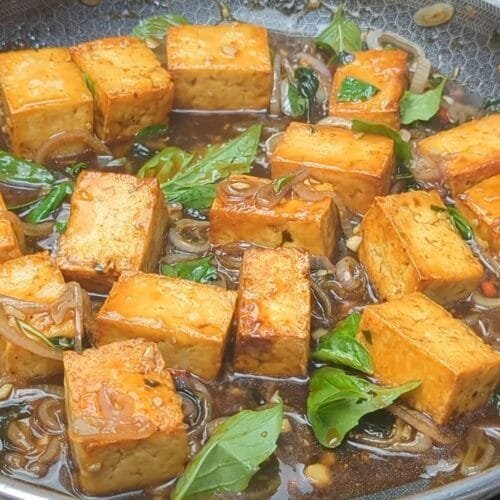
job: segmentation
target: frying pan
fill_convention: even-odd
[[[497,68],[500,49],[500,0],[471,0],[451,1],[455,6],[455,15],[451,22],[431,29],[418,27],[413,20],[413,13],[424,5],[434,3],[428,0],[345,0],[345,8],[363,28],[381,29],[396,32],[422,46],[433,65],[446,75],[459,70],[458,79],[469,91],[484,98],[500,96],[500,75]],[[213,23],[220,20],[220,1],[209,0],[104,0],[96,7],[85,6],[78,0],[0,0],[0,51],[28,47],[68,45],[113,34],[127,34],[143,18],[163,12],[180,13],[195,23]],[[234,0],[225,2],[235,19],[260,24],[276,31],[314,35],[329,21],[332,9],[336,8],[339,2],[335,0],[323,0],[316,10],[307,7],[315,3],[308,0]],[[408,497],[416,499],[437,500],[452,498],[461,500],[491,498],[500,494],[500,465],[479,474],[429,491],[428,480],[421,480],[364,497],[367,500]],[[69,497],[0,474],[0,498],[32,500],[51,498],[55,500]]]

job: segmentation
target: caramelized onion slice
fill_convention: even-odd
[[[180,219],[175,226],[170,229],[168,233],[168,238],[171,244],[179,251],[194,254],[204,254],[209,248],[209,242],[208,238],[209,232],[209,222],[190,219]]]
[[[468,476],[476,474],[484,470],[490,466],[493,460],[495,453],[495,447],[489,440],[483,430],[476,427],[474,427],[469,433],[466,439],[467,447],[464,457],[460,466],[461,475]]]

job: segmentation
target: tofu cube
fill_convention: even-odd
[[[277,249],[250,249],[245,252],[240,273],[240,283],[237,314],[237,333],[234,348],[234,367],[235,371],[267,376],[282,377],[305,376],[307,372],[310,346],[310,332],[311,300],[309,278],[309,257],[307,251],[291,248],[279,248]]]
[[[174,106],[179,109],[210,110],[264,110],[268,108],[273,85],[272,68],[267,29],[249,24],[233,23],[216,25],[185,25],[169,28],[167,35],[167,66],[175,84]]]
[[[276,207],[268,208],[259,206],[253,198],[241,201],[234,201],[218,194],[212,205],[210,212],[210,236],[212,244],[223,244],[239,241],[248,241],[260,246],[277,247],[282,246],[304,248],[313,254],[331,256],[333,255],[339,235],[338,215],[336,207],[331,198],[326,197],[322,200],[311,202],[295,197],[286,196]],[[263,186],[271,184],[271,180],[241,175],[230,177],[230,182],[255,183]]]
[[[437,192],[414,191],[385,197],[377,197],[362,221],[362,240],[359,250],[359,257],[377,291],[379,298],[387,300],[398,298],[415,291],[421,291],[437,302],[446,304],[464,298],[477,288],[482,277],[483,269],[454,227]]]
[[[486,179],[459,195],[456,200],[457,206],[460,211],[468,220],[473,228],[477,241],[483,246],[490,249],[492,253],[500,253],[500,174],[496,176]]]
[[[42,252],[13,259],[0,265],[0,294],[18,299],[46,303],[52,303],[61,296],[65,288],[63,276],[51,259],[47,252]],[[53,376],[62,373],[64,367],[60,361],[40,357],[0,337],[0,373],[7,375],[13,375],[25,381]],[[43,316],[36,321],[30,323],[49,337],[55,337],[60,336],[73,337],[75,333],[75,327],[73,319],[67,319],[58,325],[45,323]]]
[[[141,129],[147,126],[167,123],[172,106],[174,93],[173,83],[168,73],[161,65],[153,53],[140,39],[133,37],[113,37],[87,42],[70,49],[72,57],[94,89],[95,109],[95,129],[98,136],[103,140],[132,136]]]
[[[392,172],[395,164],[392,140],[383,136],[368,134],[358,135],[349,130],[330,126],[314,125],[292,122],[284,133],[271,157],[272,178],[276,178],[307,167],[313,177],[319,181],[332,184],[334,189],[347,207],[354,212],[366,213],[375,196],[389,194]]]
[[[93,130],[93,102],[92,97],[76,65],[72,61],[67,48],[45,48],[37,50],[26,50],[0,53],[0,128],[9,149],[15,154],[31,160],[39,148],[53,135],[61,132],[81,129],[89,131]],[[57,155],[66,156],[81,153],[86,149],[82,144],[75,143],[59,148]]]
[[[373,360],[375,377],[387,385],[397,385],[413,380],[420,380],[422,385],[402,397],[408,404],[420,411],[429,413],[437,424],[444,424],[487,403],[500,379],[500,355],[484,342],[467,326],[424,295],[417,291],[398,300],[366,307],[363,311],[358,338],[368,348]]]
[[[351,119],[359,119],[384,124],[396,129],[400,128],[399,109],[399,102],[407,86],[408,75],[407,68],[408,56],[407,52],[400,50],[368,50],[355,53],[353,62],[338,67],[334,76],[329,107],[329,115]],[[378,91],[374,96],[364,101],[339,101],[337,94],[341,88],[344,81],[348,76],[377,87]]]
[[[98,292],[107,292],[123,270],[131,270],[154,271],[162,248],[164,236],[168,222],[168,214],[164,197],[155,178],[141,179],[133,175],[84,171],[79,175],[71,201],[71,211],[66,230],[60,238],[57,259],[58,265],[67,279],[77,281],[87,290]]]
[[[211,285],[154,274],[132,273],[124,273],[113,287],[103,306],[96,316],[94,338],[97,345],[102,345],[126,339],[140,337],[157,343],[168,367],[187,370],[207,379],[215,379],[220,370],[229,335],[236,298],[236,292],[227,290]]]
[[[24,241],[20,241],[18,237],[14,226],[6,207],[2,194],[0,192],[0,263],[13,259],[22,255],[24,247]]]
[[[176,392],[172,379],[155,344],[141,339],[135,339],[98,348],[87,349],[82,354],[64,352],[65,396],[68,434],[73,459],[78,471],[80,489],[87,495],[108,495],[127,490],[135,490],[156,485],[171,479],[182,472],[188,453],[187,433],[184,425],[180,398]]]
[[[434,171],[436,176],[444,175],[445,182],[454,196],[461,193],[484,179],[500,174],[500,118],[500,114],[492,114],[485,117],[465,123],[449,130],[443,131],[423,139],[417,144],[417,153],[419,161]]]

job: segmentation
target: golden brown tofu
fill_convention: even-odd
[[[240,283],[237,314],[237,333],[234,348],[234,367],[236,371],[278,377],[305,376],[307,372],[310,344],[310,329],[311,301],[309,279],[309,254],[302,250],[290,248],[277,249],[250,249],[245,252],[240,273]]]
[[[215,25],[185,25],[169,28],[167,35],[167,66],[175,84],[174,107],[181,109],[212,110],[266,110],[269,104],[272,88],[272,67],[267,30],[262,27],[246,24],[235,23]]]
[[[84,43],[70,49],[72,58],[91,83],[94,90],[95,108],[95,129],[98,136],[104,140],[133,136],[138,131],[147,126],[167,123],[172,106],[174,93],[173,83],[168,73],[161,65],[153,53],[140,39],[133,37],[113,37]]]
[[[403,396],[407,403],[420,411],[429,413],[438,424],[444,424],[461,415],[479,408],[489,400],[496,386],[500,381],[500,355],[484,342],[467,326],[421,293],[416,292],[397,300],[366,307],[363,311],[358,337],[370,352],[373,359],[375,376],[384,384],[397,385],[413,380],[421,380],[421,386]]]
[[[478,286],[484,270],[454,227],[437,192],[414,191],[385,197],[377,197],[362,221],[362,241],[359,250],[359,257],[377,291],[379,297],[386,300],[398,298],[415,291],[420,291],[440,303],[449,303],[464,298]]]
[[[420,162],[435,171],[437,177],[443,174],[446,183],[454,195],[461,193],[484,179],[500,174],[500,114],[493,114],[482,118],[465,123],[449,130],[440,132],[419,141],[417,148],[417,154]]]
[[[64,291],[65,285],[62,274],[54,264],[46,251],[37,254],[27,255],[11,260],[0,265],[0,294],[22,300],[26,300],[49,304],[59,298]],[[40,357],[7,341],[0,337],[0,372],[16,376],[24,380],[29,380],[48,377],[62,373],[63,367],[60,361]],[[43,317],[39,317],[37,322],[31,322],[32,326],[37,328],[50,338],[60,336],[73,337],[75,333],[75,327],[73,319],[67,319],[58,325],[48,324]]]
[[[93,104],[92,97],[76,65],[72,61],[67,48],[45,48],[37,50],[28,50],[0,53],[0,127],[9,148],[12,152],[25,158],[32,159],[36,152],[46,140],[56,133],[81,129],[89,131],[93,130]],[[81,144],[75,143],[60,148],[56,153],[61,156],[80,153],[85,149]]]
[[[500,253],[500,174],[493,177],[486,179],[459,195],[456,200],[457,206],[460,211],[468,220],[473,228],[476,239],[482,246],[489,248],[492,253]]]
[[[12,216],[7,210],[2,194],[0,192],[0,263],[13,259],[22,255],[24,248],[24,241],[20,241],[11,218]]]
[[[168,367],[188,370],[207,379],[215,379],[219,372],[228,340],[230,327],[236,300],[236,292],[225,290],[219,287],[155,274],[131,273],[124,273],[113,287],[106,301],[96,317],[94,337],[97,346],[130,338],[140,337],[157,343]]]
[[[277,247],[282,246],[304,248],[313,254],[331,256],[334,252],[339,235],[338,218],[336,207],[331,198],[326,197],[322,200],[311,202],[303,200],[297,197],[286,196],[277,206],[270,208],[259,206],[254,198],[237,201],[227,197],[223,197],[219,193],[213,203],[210,212],[210,236],[212,244],[223,244],[239,241],[248,241],[260,246]],[[272,184],[270,180],[241,175],[230,177],[231,182],[238,182],[245,183],[249,181],[263,185]]]
[[[354,62],[338,67],[334,76],[329,108],[329,114],[333,116],[370,121],[387,125],[396,129],[400,127],[399,114],[399,102],[407,85],[408,76],[407,69],[408,54],[401,50],[369,50],[355,53]],[[364,101],[339,101],[337,94],[341,88],[344,81],[348,76],[377,87],[378,91],[374,96]]]
[[[271,157],[272,177],[276,178],[307,167],[314,178],[322,182],[331,183],[346,206],[353,211],[363,213],[368,209],[375,196],[388,194],[394,165],[393,140],[382,136],[367,134],[360,136],[349,130],[328,126],[314,126],[302,123],[292,122],[284,133]]]
[[[165,482],[182,472],[188,454],[187,435],[184,425],[180,398],[177,394],[171,377],[155,344],[141,339],[135,339],[94,349],[87,349],[81,355],[71,352],[64,352],[65,397],[69,439],[73,458],[78,471],[80,489],[87,495],[105,495],[127,490],[135,490]]]
[[[154,271],[159,256],[168,220],[168,214],[163,194],[155,178],[140,179],[133,175],[87,171],[83,171],[78,178],[71,201],[71,212],[66,229],[60,239],[57,258],[58,265],[67,279],[78,281],[85,289],[98,292],[108,291],[121,273],[126,270]]]

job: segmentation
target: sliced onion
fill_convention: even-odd
[[[209,221],[201,221],[189,219],[182,219],[177,222],[177,224],[168,231],[168,239],[175,248],[180,251],[195,254],[204,254],[209,248],[208,234],[209,226]],[[189,235],[191,232],[191,238]]]
[[[255,199],[256,205],[263,208],[273,208],[279,204],[292,190],[294,186],[302,182],[307,178],[309,174],[308,170],[304,168],[295,172],[294,177],[287,182],[278,192],[276,192],[274,183],[265,184],[257,191]]]
[[[338,261],[335,267],[335,275],[339,283],[343,289],[350,293],[360,289],[364,289],[365,284],[364,273],[359,263],[352,257],[346,256]]]
[[[183,215],[183,207],[181,203],[175,202],[169,202],[168,205],[169,218],[173,221],[177,221],[181,219]]]
[[[259,178],[248,176],[232,176],[218,184],[217,189],[217,194],[224,204],[230,202],[235,203],[249,200],[254,197],[257,192],[261,189],[263,185]]]
[[[335,273],[335,265],[326,256],[318,255],[310,255],[310,266],[312,270],[324,269],[331,273]]]
[[[328,81],[326,82],[331,82],[332,76],[330,71],[327,65],[320,58],[308,53],[302,52],[298,52],[296,55],[297,58],[303,62],[304,62],[318,73],[320,77],[322,77]]]
[[[37,151],[34,156],[34,161],[38,163],[43,164],[52,157],[53,154],[62,147],[68,144],[81,143],[95,151],[96,153],[104,155],[112,155],[111,150],[99,139],[87,130],[79,129],[80,130],[66,131],[57,133],[51,136]]]
[[[282,138],[284,134],[284,132],[277,132],[269,137],[266,141],[265,143],[266,155],[270,156],[271,155],[273,154],[278,144]]]
[[[130,419],[133,415],[135,406],[134,399],[128,394],[119,391],[105,384],[102,384],[97,394],[97,397],[100,411],[103,417],[107,419],[114,419],[122,422]]]
[[[451,123],[457,123],[462,124],[475,118],[479,115],[480,109],[472,105],[459,102],[451,98],[451,102],[446,101],[446,105],[445,105],[448,116]]]
[[[29,237],[37,238],[46,237],[50,235],[53,231],[54,227],[54,221],[47,221],[43,222],[34,224],[31,223],[21,222],[21,226],[24,234]]]
[[[47,433],[56,435],[64,433],[63,413],[62,402],[60,399],[50,397],[46,397],[37,401],[36,405],[30,418],[30,422],[32,426],[41,430]]]
[[[467,447],[464,457],[460,466],[461,475],[468,476],[476,474],[484,470],[490,466],[493,460],[495,453],[495,447],[488,439],[483,431],[477,428],[473,428],[469,433],[466,439]]]
[[[472,293],[471,299],[476,305],[490,309],[491,308],[495,308],[500,307],[500,297],[490,298],[485,296],[478,291]]]
[[[275,55],[273,63],[273,85],[270,102],[270,112],[271,116],[279,116],[281,112],[281,59],[281,55],[277,52]]]
[[[318,125],[333,126],[346,129],[352,129],[352,120],[351,120],[344,118],[333,116],[327,116],[318,121],[317,124]]]
[[[448,22],[453,17],[454,11],[453,5],[443,2],[437,2],[437,3],[421,8],[415,13],[414,18],[416,24],[423,27],[434,27]]]
[[[312,293],[317,303],[321,309],[323,317],[327,324],[331,324],[333,316],[333,308],[331,300],[329,296],[323,289],[323,288],[312,279],[310,281]]]
[[[249,249],[258,246],[246,241],[238,241],[218,246],[214,248],[214,253],[219,263],[225,268],[230,271],[236,271],[240,269],[241,264],[244,252]]]

